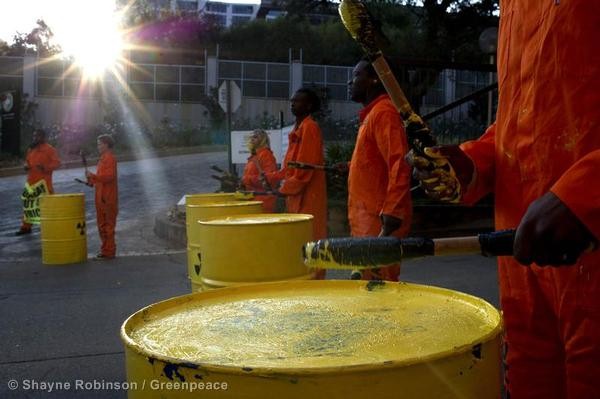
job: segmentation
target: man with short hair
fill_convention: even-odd
[[[26,191],[28,191],[28,187],[40,184],[43,180],[48,194],[53,194],[53,190],[52,177],[53,171],[59,168],[61,163],[57,152],[55,148],[46,142],[47,138],[46,132],[39,128],[34,130],[33,135],[32,142],[27,151],[24,168],[27,173]],[[20,228],[15,234],[18,236],[31,233],[33,221],[25,215],[23,215],[22,223]],[[34,201],[39,199],[37,195]]]
[[[114,259],[116,253],[115,232],[118,209],[118,194],[117,163],[112,151],[114,144],[113,138],[109,135],[100,135],[97,140],[97,145],[100,157],[95,174],[88,171],[86,175],[88,183],[95,187],[95,203],[97,215],[97,222],[99,233],[101,240],[101,250],[96,256],[96,260]]]
[[[353,70],[353,79],[348,82],[352,101],[362,103],[365,107],[359,112],[360,126],[355,147],[349,166],[348,185],[348,215],[352,237],[374,236],[390,236],[405,237],[410,230],[412,215],[412,204],[410,190],[410,169],[404,158],[408,150],[407,140],[402,120],[371,64],[366,60],[360,60]],[[361,273],[363,279],[379,279],[397,281],[400,273],[400,264]]]

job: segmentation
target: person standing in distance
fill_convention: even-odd
[[[96,256],[97,260],[113,259],[116,255],[115,229],[118,210],[118,191],[117,162],[112,151],[114,144],[113,138],[109,135],[100,135],[97,139],[97,146],[100,156],[95,173],[86,172],[87,182],[95,187],[95,204],[97,215],[97,222],[101,244],[100,252]]]

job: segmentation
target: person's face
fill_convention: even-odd
[[[306,116],[310,114],[311,104],[307,94],[300,92],[296,92],[290,100],[290,108],[293,115],[297,117],[301,117]]]
[[[42,134],[37,131],[35,131],[33,132],[32,141],[34,145],[36,145],[44,142],[45,138]]]
[[[108,145],[102,141],[98,140],[97,143],[97,148],[99,153],[101,154],[108,150]]]
[[[253,133],[249,136],[248,141],[248,145],[247,145],[250,151],[257,149],[257,147],[260,141],[260,137],[257,133]]]
[[[369,64],[365,61],[361,61],[353,68],[353,78],[348,82],[350,95],[351,100],[355,102],[362,103],[366,101],[368,91],[372,85],[374,78],[369,76],[367,68]]]

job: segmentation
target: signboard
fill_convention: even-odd
[[[239,87],[235,82],[230,80],[231,81],[223,81],[218,90],[218,102],[222,109],[226,112],[228,111],[227,106],[228,99],[227,98],[227,90],[228,82],[230,87],[231,105],[231,113],[235,112],[240,107],[242,98],[241,91]]]
[[[14,155],[20,155],[20,117],[19,113],[20,109],[20,99],[18,91],[7,91],[3,92],[0,92],[0,124],[1,130],[0,141],[1,143],[0,150]]]
[[[248,140],[253,131],[251,130],[245,131],[231,131],[231,153],[232,163],[237,164],[246,164],[250,153],[247,147]],[[292,125],[279,129],[266,130],[269,136],[271,150],[272,150],[278,164],[282,162],[288,147],[288,136],[294,126]]]
[[[21,196],[23,203],[23,218],[26,223],[35,224],[40,224],[40,206],[39,201],[41,196],[48,193],[48,189],[45,180],[42,179],[32,185],[25,183],[25,186]]]

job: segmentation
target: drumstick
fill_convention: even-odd
[[[302,169],[317,170],[321,170],[333,172],[340,172],[336,168],[328,166],[306,163],[298,161],[288,161],[287,166],[291,168]]]
[[[414,237],[401,239],[394,237],[335,238],[306,243],[303,252],[306,264],[311,267],[330,269],[346,269],[353,270],[374,268],[396,263],[404,259],[429,256],[480,254],[484,256],[512,256],[515,230],[504,230],[476,236],[432,239]]]
[[[74,178],[74,182],[75,181],[82,184],[89,186],[89,187],[93,187],[93,185],[86,181],[84,181],[78,178]]]

